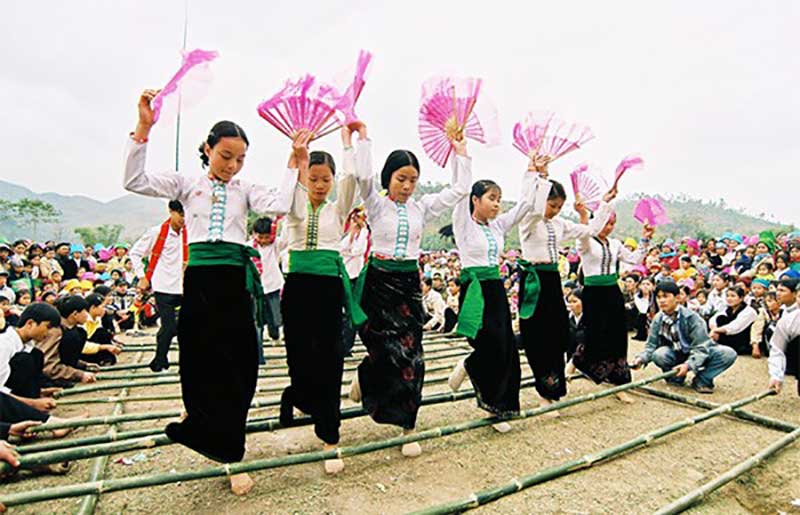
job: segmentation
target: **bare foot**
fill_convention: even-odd
[[[510,431],[511,431],[512,427],[508,422],[501,422],[492,425],[493,429],[500,433],[506,433]]]
[[[571,376],[575,374],[576,370],[576,368],[572,361],[569,361],[566,366],[565,369],[565,375],[567,380],[569,381],[571,380]]]
[[[48,418],[47,423],[58,423],[74,421],[88,418],[88,413],[84,413],[78,416],[70,418],[59,418],[51,416]],[[75,427],[69,427],[71,428],[66,428],[51,430],[51,434],[53,438],[62,438],[68,435],[72,432],[78,428]]]
[[[457,392],[461,386],[467,374],[465,367],[464,359],[458,362],[458,363],[452,371],[448,379],[448,384],[453,392]]]
[[[634,398],[630,396],[627,392],[618,392],[616,395],[617,399],[623,403],[628,404],[633,404],[636,402]]]
[[[231,475],[230,478],[231,492],[237,496],[241,496],[245,495],[251,491],[255,484],[252,478],[246,473],[241,473],[239,474]]]
[[[358,377],[358,373],[356,373],[353,378],[350,389],[349,395],[350,399],[354,402],[361,402],[361,392]]]
[[[403,445],[401,449],[403,456],[408,457],[419,457],[422,453],[421,445],[417,442],[411,442]],[[403,430],[403,436],[407,436],[414,433],[414,429],[410,430]]]
[[[560,417],[560,413],[557,409],[552,411],[549,411],[541,415],[546,418],[552,419]],[[555,403],[550,400],[542,398],[539,404],[540,408],[547,407]]]
[[[339,458],[333,459],[328,459],[324,461],[324,469],[327,474],[336,474],[344,470],[345,465],[343,460]],[[328,451],[335,450],[337,447],[337,445],[325,444],[323,446],[323,450]]]

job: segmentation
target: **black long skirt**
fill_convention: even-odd
[[[520,366],[519,354],[513,332],[507,297],[502,281],[498,279],[479,282],[484,299],[484,308],[482,326],[475,339],[468,339],[469,344],[475,349],[465,361],[465,368],[475,389],[478,406],[491,413],[503,417],[519,414]],[[461,288],[459,304],[462,305],[468,288]]]
[[[540,396],[549,400],[556,401],[566,395],[565,364],[564,358],[569,338],[569,320],[564,300],[559,272],[538,271],[541,289],[534,315],[527,319],[520,319],[520,327],[523,347],[534,376],[536,389]],[[520,301],[525,297],[525,282],[528,272],[522,270],[520,277]]]
[[[631,375],[627,360],[628,337],[623,296],[618,286],[586,286],[583,291],[583,303],[585,328],[585,343],[577,349],[572,363],[582,372],[598,384],[606,382],[616,385],[631,383]]]
[[[425,368],[423,357],[422,338],[423,311],[419,272],[388,272],[369,265],[361,304],[369,320],[358,331],[369,355],[360,363],[358,370],[363,406],[375,422],[397,425],[406,429],[414,429],[421,402]]]
[[[194,266],[187,268],[184,277],[184,296],[178,323],[179,361],[183,402],[188,416],[181,422],[167,425],[166,433],[171,439],[217,461],[225,463],[240,461],[245,453],[245,428],[248,411],[255,391],[258,371],[258,359],[254,310],[251,297],[245,288],[245,268],[233,266]]]
[[[291,383],[284,392],[282,399],[286,403],[299,409],[312,417],[316,435],[327,444],[339,443],[340,411],[340,398],[344,359],[342,341],[343,286],[340,278],[300,273],[291,273],[287,276],[281,303],[287,359]]]

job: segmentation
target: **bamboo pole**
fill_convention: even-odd
[[[442,437],[488,426],[499,422],[497,416],[468,421],[450,426],[440,427],[399,437],[326,451],[311,452],[266,459],[229,464],[197,470],[143,475],[111,480],[88,482],[23,492],[0,496],[0,504],[11,506],[78,496],[102,491],[103,493],[161,485],[182,481],[188,481],[236,474],[299,464],[322,461],[328,459],[349,457],[421,441]],[[582,403],[599,399],[673,376],[676,371],[670,371],[646,379],[588,394],[533,409],[522,411],[514,420],[533,417]],[[439,394],[437,397],[459,400],[475,395],[473,391],[447,394]],[[273,420],[260,425],[266,431],[272,423],[277,425],[277,421]],[[429,399],[423,399],[423,405],[435,403]],[[310,421],[310,417],[302,417],[303,422]],[[350,416],[346,417],[343,409],[342,418],[353,418]]]
[[[72,446],[55,451],[31,453],[21,448],[20,467],[27,468],[64,461],[85,459],[100,456],[169,445],[173,443],[164,433],[162,429],[158,429],[142,438],[128,439],[101,444],[78,447]],[[443,393],[430,395],[423,398],[421,405],[426,406],[459,401],[475,397],[475,390],[466,390],[458,393]],[[270,431],[282,428],[277,417],[256,417],[249,420],[246,426],[248,433]],[[341,410],[341,419],[359,418],[368,415],[361,407],[353,407]],[[310,416],[297,417],[292,427],[309,425],[313,423]],[[535,383],[531,378],[522,383],[521,388],[532,388]],[[0,474],[11,469],[5,464],[0,462]]]
[[[755,423],[770,429],[786,432],[791,432],[798,428],[798,426],[782,420],[758,414],[744,410],[737,409],[728,414],[739,419]],[[718,408],[720,404],[707,401],[657,389],[650,387],[643,386],[638,389],[651,395],[691,406],[708,410]]]
[[[129,380],[148,379],[162,377],[178,377],[180,372],[165,372],[151,373],[130,374],[101,373],[96,376],[97,380],[101,381],[114,380]],[[463,348],[457,349],[450,348],[425,354],[424,358],[426,362],[430,362],[452,357],[465,356],[472,350]],[[285,364],[280,365],[268,365],[259,367],[263,374],[276,373],[271,371],[281,370],[288,371],[289,367]],[[356,370],[358,366],[343,367],[344,372],[351,372]],[[284,372],[276,376],[258,376],[261,377],[282,377],[288,375],[288,372]]]
[[[574,460],[568,461],[516,479],[499,486],[478,491],[465,498],[417,511],[416,515],[433,515],[457,513],[476,508],[528,488],[589,467],[641,447],[670,434],[732,411],[737,408],[757,401],[774,394],[770,389],[731,403],[722,405],[717,408],[654,430],[636,437],[621,444],[588,454]]]
[[[710,494],[747,472],[760,465],[769,458],[783,449],[792,444],[800,437],[800,427],[774,442],[754,455],[684,496],[661,508],[657,511],[655,515],[677,514],[704,500]]]
[[[170,385],[180,383],[180,377],[164,377],[160,378],[139,381],[119,382],[105,382],[73,387],[60,392],[54,397],[59,398],[66,396],[70,396],[93,392],[118,389],[124,387],[135,388],[151,386]],[[426,372],[432,372],[446,370],[451,368],[444,365],[444,367],[434,367],[426,370]],[[286,375],[267,375],[259,374],[258,378],[286,378]]]
[[[144,437],[162,433],[162,428],[153,429],[135,430],[119,433],[113,438],[109,438],[103,435],[99,435],[79,438],[67,439],[62,439],[24,445],[17,448],[18,452],[23,453],[31,453],[90,445],[119,441]],[[286,385],[266,389],[275,392],[281,392],[286,386]],[[449,377],[445,376],[439,378],[435,378],[434,381],[439,382],[446,382]],[[529,376],[523,379],[524,381],[532,378]],[[179,393],[176,398],[181,398]],[[427,380],[424,384],[430,384]]]
[[[100,456],[93,461],[90,477],[90,481],[102,480],[104,476],[108,461],[108,456]],[[80,515],[88,515],[94,513],[99,498],[99,494],[91,494],[83,497],[77,513]],[[116,415],[118,416],[122,414],[124,410],[124,397],[128,394],[128,389],[124,388],[119,395],[120,400],[115,404],[112,412],[112,416]],[[107,435],[114,437],[117,433],[118,426],[115,424],[108,430]],[[140,361],[145,353],[141,352],[134,357],[136,362]]]

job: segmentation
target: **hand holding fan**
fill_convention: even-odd
[[[604,196],[609,189],[606,181],[598,174],[591,170],[588,164],[582,164],[572,171],[570,176],[576,200],[582,202],[589,210],[596,211],[599,207]]]
[[[300,129],[308,129],[312,135],[311,140],[317,139],[331,132],[342,125],[337,114],[337,95],[335,89],[330,85],[317,81],[313,75],[307,75],[295,81],[288,80],[282,89],[271,98],[261,103],[258,107],[258,112],[261,117],[292,140]]]
[[[450,78],[434,78],[423,84],[419,114],[418,132],[426,154],[441,167],[445,166],[453,150],[451,142],[467,138],[486,144],[497,144],[498,134],[496,123],[496,113],[486,100],[479,101],[482,80],[475,78],[456,79]],[[482,114],[477,113],[476,106],[481,108]]]
[[[652,226],[664,225],[670,223],[666,210],[658,199],[654,198],[642,198],[636,205],[634,211],[634,218],[644,224]]]
[[[154,98],[152,102],[153,112],[153,123],[157,122],[162,115],[177,115],[179,107],[189,107],[199,102],[206,93],[211,80],[210,62],[218,57],[218,52],[196,49],[183,55],[183,61],[180,68]]]
[[[644,161],[639,155],[629,155],[620,162],[616,169],[613,187],[616,188],[619,180],[624,173],[629,170],[638,170],[644,168]]]

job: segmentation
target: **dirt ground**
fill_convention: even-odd
[[[252,473],[257,485],[246,498],[231,495],[225,477],[103,494],[97,506],[97,513],[307,513],[312,514],[403,513],[466,497],[471,493],[623,442],[641,434],[704,411],[638,393],[632,406],[610,397],[564,409],[559,418],[536,417],[513,422],[513,431],[502,435],[486,427],[421,443],[425,452],[418,458],[404,458],[396,448],[348,458],[345,471],[335,477],[325,476],[321,462]],[[728,417],[717,417],[669,436],[613,460],[528,489],[477,509],[475,513],[649,513],[704,483],[781,437],[783,433]],[[800,513],[791,501],[800,498],[800,444],[795,444],[749,474],[717,491],[689,513]],[[208,467],[212,462],[182,447],[172,445],[143,451],[144,459],[128,466],[113,461],[122,456],[133,458],[140,450],[110,457],[105,478]],[[716,393],[701,398],[723,404],[764,390],[767,382],[767,361],[744,357],[718,379]],[[320,449],[311,427],[298,428],[249,435],[247,459],[260,459]],[[472,400],[422,407],[417,427],[424,429],[485,417]],[[22,473],[0,487],[2,494],[86,481],[90,478],[92,459],[75,463],[67,477],[30,476]],[[793,377],[788,379],[783,394],[767,398],[745,409],[800,424],[800,402]],[[343,421],[341,445],[348,446],[399,435],[395,428],[376,425],[367,417]],[[75,498],[13,508],[11,513],[73,513],[81,500]],[[180,400],[125,403],[125,413],[181,408]],[[59,407],[56,414],[67,416],[86,410],[91,416],[111,414],[114,404]],[[132,389],[130,395],[180,392],[178,384]],[[579,395],[604,388],[582,379],[570,383],[570,395]],[[118,431],[164,426],[165,420],[120,424]],[[535,407],[539,401],[533,389],[522,390],[523,409]],[[652,386],[695,397],[692,389],[670,387],[662,382]],[[74,437],[106,433],[107,426],[79,430]],[[448,391],[446,382],[425,387],[424,394]],[[659,372],[653,365],[634,375],[640,379]],[[260,380],[259,386],[282,385],[283,379]],[[121,362],[134,362],[139,353],[126,351]],[[455,363],[457,357],[429,363],[428,367]],[[88,398],[118,394],[117,390],[83,395]],[[275,408],[253,411],[256,416],[276,414]],[[153,335],[127,340],[138,343],[153,342]],[[641,350],[642,343],[631,341],[630,356]],[[448,372],[434,372],[427,377],[445,377]],[[257,394],[257,398],[276,398],[276,394]],[[523,363],[523,377],[531,375],[528,366]],[[146,363],[152,354],[147,351],[141,358]]]

